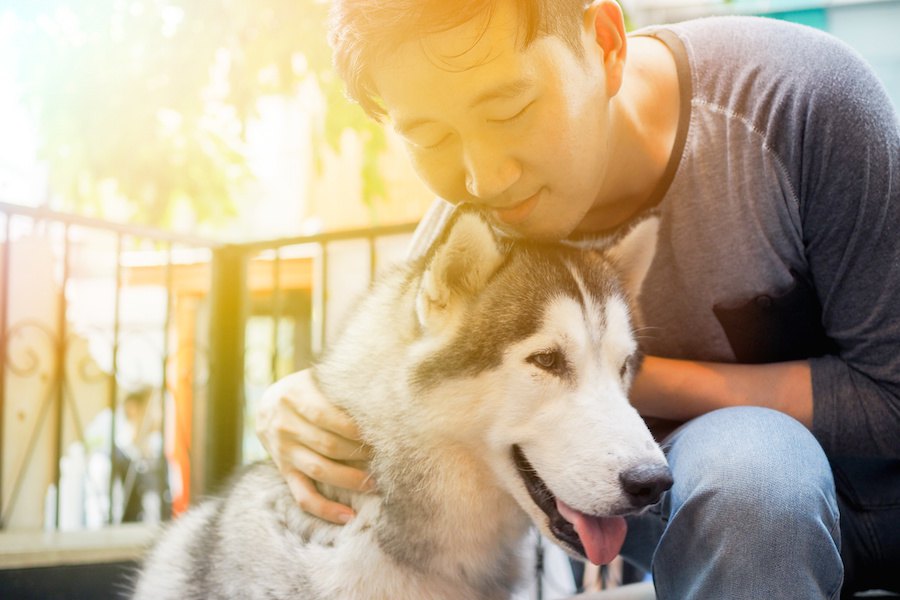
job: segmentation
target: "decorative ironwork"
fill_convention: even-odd
[[[81,483],[89,496],[105,497],[106,515],[102,523],[112,523],[129,517],[128,512],[142,480],[155,479],[152,490],[160,498],[157,518],[169,514],[163,434],[166,402],[173,402],[176,384],[189,391],[207,381],[205,346],[190,339],[173,350],[169,332],[173,307],[172,248],[201,248],[207,251],[219,245],[208,240],[58,213],[42,208],[23,207],[0,203],[0,214],[5,218],[0,239],[2,290],[0,294],[0,433],[11,418],[25,419],[13,437],[0,438],[0,451],[8,456],[0,496],[0,530],[26,513],[28,523],[40,518],[45,498],[34,496],[46,480],[55,487],[55,499],[45,514],[45,526],[60,527],[60,501],[68,501],[62,488],[62,463],[73,460],[73,447],[87,449],[86,461],[91,461],[91,450],[105,455],[108,463],[108,485],[85,475]],[[167,291],[163,320],[142,328],[124,323],[120,314],[120,296],[127,283],[123,280],[125,239],[129,248],[154,248],[165,269],[165,279],[158,284]],[[84,305],[84,298],[73,297],[73,281],[99,277],[96,265],[79,252],[93,237],[115,235],[115,247],[109,255],[115,270],[115,286],[109,289],[112,314],[108,324],[98,325],[81,320],[72,323],[73,301]],[[16,310],[9,302],[26,278],[30,281],[44,281],[55,290],[47,318],[17,317],[11,310],[22,312],[21,296]],[[22,235],[48,240],[50,263],[39,272],[16,265],[17,244]],[[137,453],[121,448],[118,440],[143,438],[156,435],[156,444]],[[173,433],[189,451],[191,429],[175,414]],[[175,362],[191,357],[189,378],[166,376]],[[97,363],[88,347],[88,340],[112,353],[105,367]],[[144,388],[146,404],[143,411],[131,414],[135,390]],[[17,388],[16,402],[24,402],[21,417],[11,415],[10,386]],[[103,430],[101,446],[89,438],[98,427]],[[130,417],[129,430],[117,431],[117,423]],[[15,454],[10,451],[12,439],[16,439]],[[22,490],[29,489],[26,503]],[[36,472],[38,478],[25,485]]]
[[[107,485],[85,480],[91,494],[107,497],[105,524],[124,518],[127,504],[147,481],[159,499],[160,515],[169,514],[166,481],[168,464],[181,470],[180,487],[189,487],[197,475],[189,473],[192,464],[208,465],[218,457],[203,453],[225,434],[210,426],[214,419],[204,418],[205,433],[192,425],[185,403],[202,411],[200,416],[234,411],[227,403],[239,402],[237,414],[243,414],[243,394],[220,394],[237,381],[243,393],[247,384],[254,385],[253,393],[310,358],[310,349],[319,349],[301,336],[324,340],[328,303],[327,284],[331,243],[349,240],[367,241],[370,276],[377,263],[376,239],[412,233],[413,224],[264,241],[226,246],[201,239],[49,211],[0,203],[4,224],[0,329],[0,420],[11,418],[5,412],[11,383],[28,388],[30,396],[28,430],[15,437],[24,441],[13,464],[7,461],[6,488],[0,488],[0,528],[5,527],[22,507],[37,508],[33,498],[23,503],[22,488],[39,448],[52,456],[55,472],[47,475],[57,488],[56,504],[65,501],[60,466],[74,442],[89,451],[99,449],[90,438],[100,411],[107,415],[103,452],[110,462]],[[233,294],[246,288],[246,274],[224,286],[195,285],[178,297],[175,272],[184,265],[173,261],[173,247],[181,249],[204,249],[207,262],[211,256],[226,256],[237,266],[265,253],[272,275],[261,317],[269,321],[268,343],[257,346],[240,344],[238,378],[216,384],[217,379],[229,374],[226,369],[209,369],[212,356],[229,356],[209,344],[208,333],[247,326],[246,306],[219,301],[213,294]],[[10,272],[17,245],[10,232],[22,231],[25,224],[29,234],[47,238],[54,262],[49,273],[27,273],[53,282],[59,302],[46,320],[26,318],[10,324],[9,294],[14,294],[23,272]],[[160,317],[144,328],[138,327],[122,319],[123,293],[138,271],[131,270],[125,278],[125,248],[152,248],[158,269],[140,281],[165,289],[165,307]],[[151,409],[145,409],[127,426],[141,435],[168,436],[165,445],[178,447],[167,457],[162,444],[123,458],[116,439],[121,436],[127,399],[142,388]],[[85,277],[102,277],[114,280],[105,292],[109,311],[101,324],[72,320],[85,302],[78,286]],[[97,275],[97,265],[85,263],[92,235],[113,237],[107,275]],[[307,265],[314,265],[312,278],[288,281],[299,251]],[[102,361],[91,357],[86,339],[106,353]],[[229,470],[236,454],[229,453],[220,469]],[[122,507],[113,509],[113,495],[122,496]],[[60,526],[58,508],[49,525]],[[191,446],[198,432],[203,445]],[[239,419],[238,426],[249,424],[251,417]],[[212,401],[217,403],[215,412],[205,408]],[[221,322],[207,322],[212,312]],[[242,432],[230,443],[240,444]],[[52,438],[53,447],[40,446]]]

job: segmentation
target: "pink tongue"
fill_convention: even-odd
[[[610,563],[619,553],[623,544],[627,530],[627,526],[623,517],[601,517],[589,516],[574,509],[556,498],[557,508],[561,515],[574,526],[589,559],[593,563],[599,565]]]

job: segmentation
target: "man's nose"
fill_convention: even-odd
[[[498,148],[492,148],[484,144],[471,145],[466,150],[464,159],[465,167],[465,186],[468,193],[478,199],[489,200],[500,196],[510,188],[521,177],[521,170],[519,164],[507,153]]]

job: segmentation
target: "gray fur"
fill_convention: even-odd
[[[546,329],[549,308],[562,296],[582,307],[569,316],[598,324],[585,351],[598,359],[606,325],[603,314],[586,315],[622,295],[614,265],[592,250],[496,241],[488,225],[473,213],[461,213],[431,257],[382,276],[351,317],[338,340],[314,371],[321,391],[352,416],[375,453],[370,468],[380,488],[377,496],[319,486],[323,494],[353,507],[358,516],[345,527],[328,524],[299,510],[273,464],[260,463],[243,472],[223,499],[202,504],[174,523],[148,559],[135,596],[136,600],[197,598],[284,599],[447,599],[498,600],[509,597],[520,582],[523,536],[533,522],[548,534],[547,516],[530,500],[511,460],[511,445],[488,440],[506,436],[504,413],[516,414],[519,394],[505,391],[505,381],[542,381],[552,398],[595,385],[595,364],[576,358],[565,374],[543,373],[512,355]],[[616,469],[638,462],[665,463],[662,454],[625,398],[627,383],[614,368],[604,371],[618,403],[609,410],[618,442],[610,441],[610,451],[599,449],[581,462],[591,463],[597,456],[597,473],[585,472],[586,487],[610,488],[605,492],[565,492],[564,502],[601,515],[621,509]],[[511,440],[545,463],[556,464],[541,453],[542,440],[560,435],[558,423],[536,421],[528,438]],[[611,437],[589,427],[582,432],[592,441]],[[559,477],[565,464],[538,474]],[[583,390],[572,401],[585,402]],[[578,550],[557,539],[570,553]],[[615,453],[615,464],[604,466]]]

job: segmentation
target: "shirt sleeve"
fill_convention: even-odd
[[[810,273],[821,304],[823,327],[838,349],[835,354],[811,359],[814,410],[813,432],[832,456],[876,456],[900,458],[900,133],[897,116],[884,89],[870,68],[853,52],[836,42],[827,61],[829,74],[812,87],[798,144],[802,232]]]

